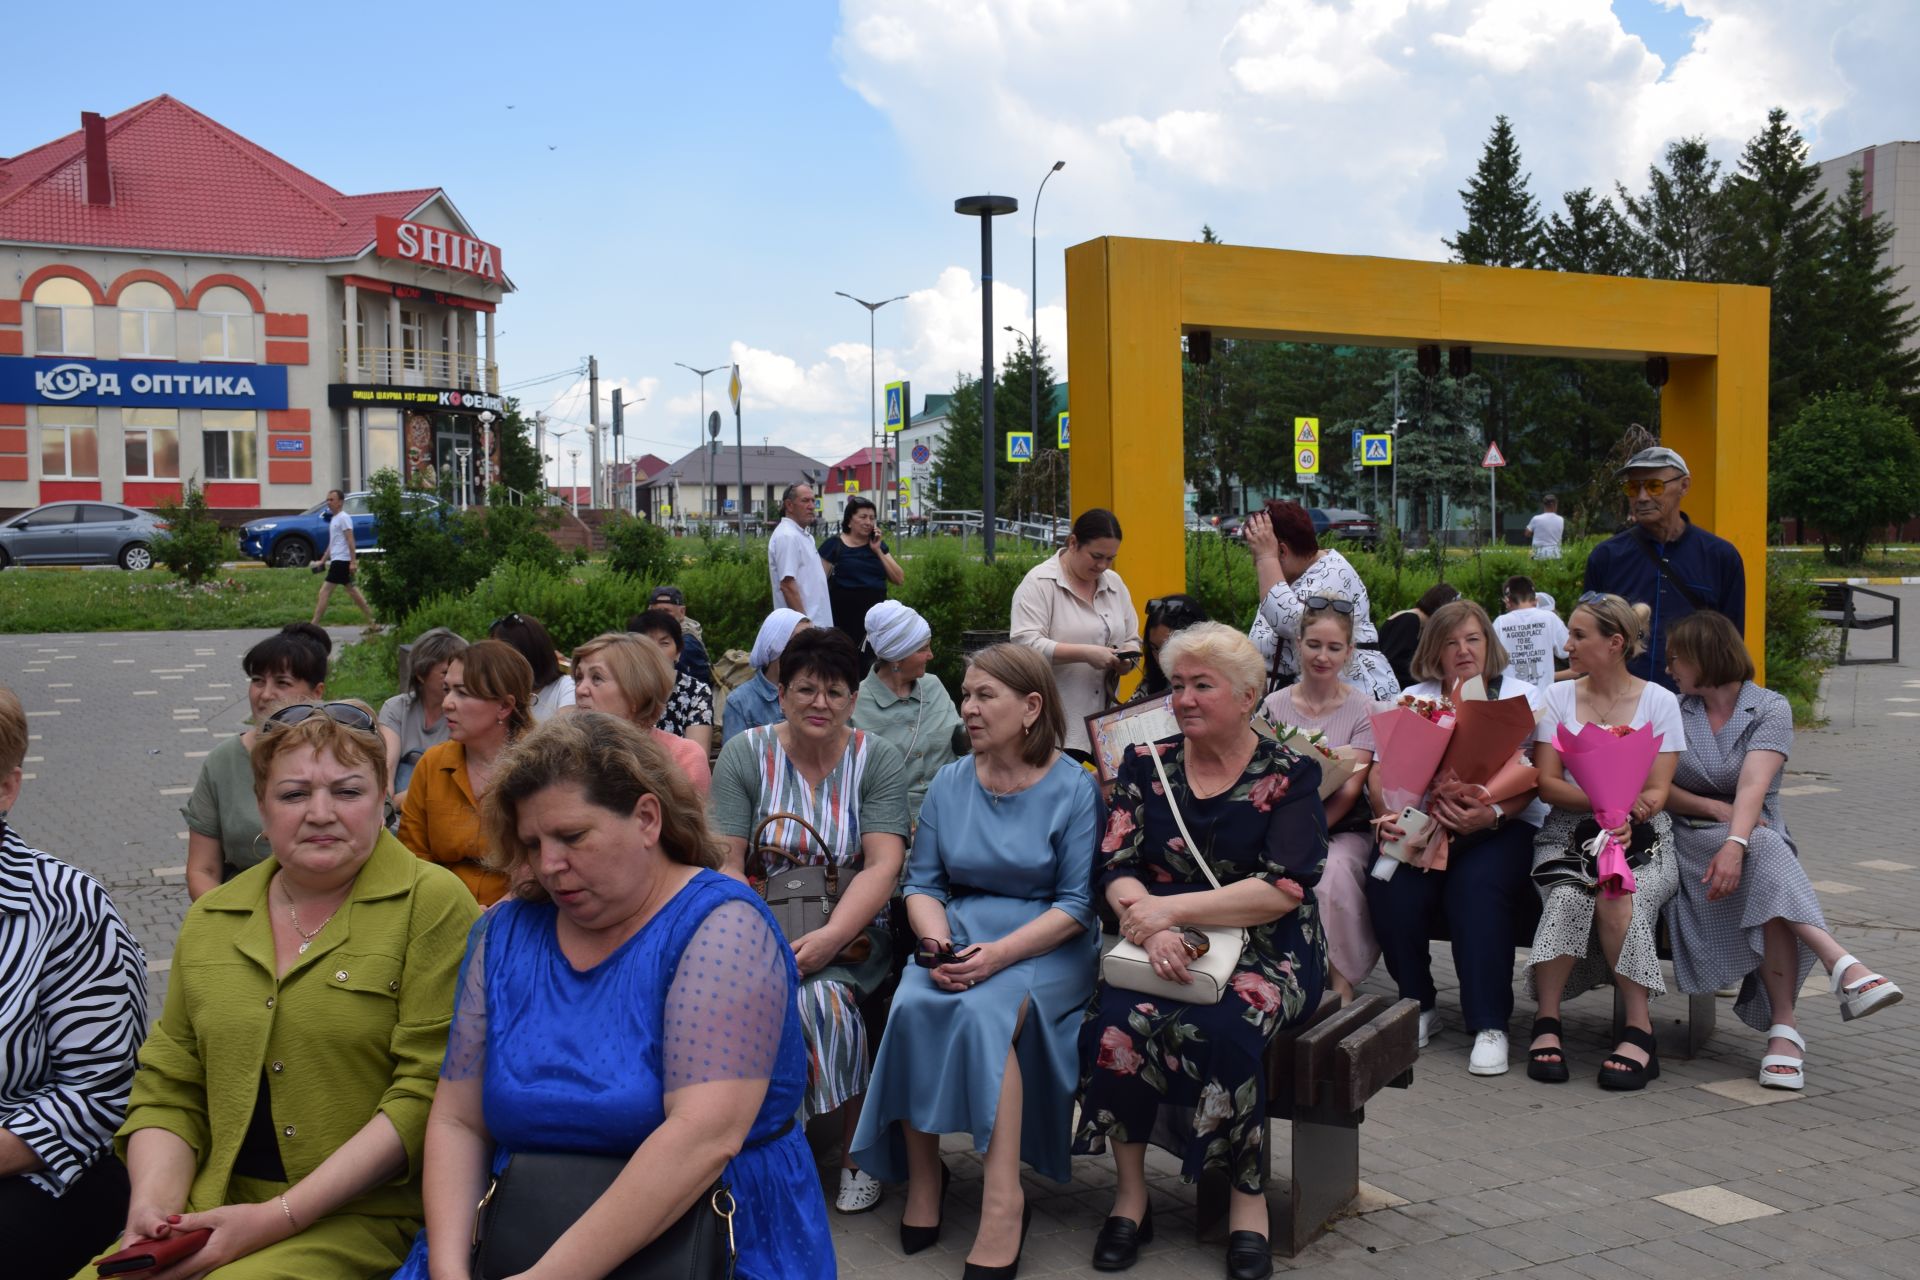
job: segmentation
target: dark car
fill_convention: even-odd
[[[1323,541],[1340,540],[1352,541],[1368,547],[1377,545],[1380,535],[1377,521],[1371,516],[1357,510],[1334,508],[1306,508],[1317,538]],[[1219,524],[1220,533],[1232,537],[1241,538],[1245,515],[1224,520]]]
[[[326,551],[330,515],[325,499],[304,513],[258,518],[245,524],[240,531],[241,554],[277,567],[299,567],[307,565]],[[371,492],[359,491],[345,495],[343,509],[352,519],[356,552],[378,551],[377,531],[370,507]],[[408,515],[435,511],[441,505],[438,499],[426,494],[408,493],[403,499]]]
[[[153,541],[168,525],[153,513],[115,503],[87,501],[51,503],[28,511],[0,526],[0,569],[12,564],[117,564],[128,570],[143,570],[153,566]]]

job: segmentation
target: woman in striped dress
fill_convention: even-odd
[[[821,627],[797,633],[782,653],[778,688],[785,722],[754,728],[728,741],[715,766],[711,800],[715,828],[728,848],[727,870],[756,880],[766,872],[750,842],[767,817],[794,813],[819,833],[819,841],[800,822],[775,821],[758,842],[782,850],[778,863],[840,865],[841,896],[827,923],[800,937],[788,937],[802,979],[798,999],[809,1058],[809,1080],[802,1118],[842,1110],[845,1151],[850,1151],[869,1077],[870,1055],[859,1003],[878,990],[891,971],[892,951],[885,915],[904,861],[907,820],[907,785],[903,757],[889,742],[849,726],[861,673],[859,652],[842,632]],[[876,1207],[881,1186],[844,1154],[836,1210],[847,1214]]]

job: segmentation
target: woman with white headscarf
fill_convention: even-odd
[[[793,609],[775,609],[761,625],[748,657],[757,674],[727,695],[722,720],[722,745],[748,729],[781,722],[785,718],[779,702],[778,665],[780,657],[794,633],[812,625],[805,615]]]
[[[961,719],[947,690],[927,668],[933,656],[930,626],[916,610],[890,599],[873,606],[866,615],[866,640],[874,655],[874,664],[860,687],[852,720],[853,726],[890,742],[905,755],[910,825],[916,823],[928,786],[937,772],[963,754],[965,741]]]

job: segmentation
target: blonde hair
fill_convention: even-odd
[[[607,632],[577,647],[571,658],[576,680],[580,677],[582,662],[595,658],[606,665],[615,685],[630,708],[633,721],[644,728],[653,726],[659,719],[673,693],[676,679],[675,669],[655,642],[641,634],[628,632]]]
[[[1247,635],[1223,623],[1208,621],[1193,624],[1170,637],[1162,647],[1160,654],[1161,667],[1170,675],[1182,660],[1194,662],[1217,671],[1237,696],[1256,695],[1264,689],[1266,674],[1265,664],[1259,652]]]
[[[1484,608],[1474,601],[1460,598],[1439,607],[1423,625],[1416,650],[1407,669],[1418,680],[1445,683],[1447,674],[1443,666],[1443,651],[1453,633],[1466,623],[1471,622],[1479,626],[1486,640],[1487,654],[1483,675],[1489,680],[1503,672],[1510,662],[1510,657]]]
[[[0,684],[0,776],[4,776],[23,763],[29,741],[26,716],[20,699],[9,687]]]
[[[342,765],[367,764],[383,787],[387,773],[386,744],[376,728],[356,729],[332,719],[324,710],[316,710],[298,723],[284,724],[268,719],[256,736],[250,758],[256,802],[263,801],[274,761],[283,753],[305,747],[329,754]],[[372,709],[359,699],[337,699],[364,711],[372,719]]]
[[[1630,603],[1618,595],[1602,594],[1598,598],[1584,597],[1575,606],[1572,612],[1586,611],[1594,620],[1599,632],[1606,637],[1621,636],[1625,642],[1622,660],[1630,660],[1645,652],[1647,646],[1645,636],[1651,617],[1651,607],[1643,603]]]
[[[660,850],[674,863],[716,869],[723,864],[724,850],[707,825],[703,801],[683,772],[657,744],[648,729],[600,712],[577,711],[550,719],[514,743],[503,756],[482,804],[482,823],[487,842],[486,864],[518,884],[518,896],[539,902],[548,896],[535,878],[523,872],[533,853],[519,841],[519,807],[538,793],[556,785],[580,786],[587,802],[622,817],[631,814],[643,795],[657,798],[661,812]]]
[[[1025,763],[1037,767],[1047,764],[1065,736],[1065,717],[1051,665],[1035,651],[1023,645],[999,642],[978,651],[967,657],[967,668],[978,670],[1006,687],[1019,699],[1038,693],[1041,698],[1040,714],[1028,729],[1022,747],[1022,757]]]
[[[1347,642],[1351,645],[1354,631],[1353,613],[1349,611],[1339,611],[1330,606],[1317,610],[1309,608],[1304,609],[1299,627],[1300,638],[1304,639],[1307,629],[1313,625],[1325,621],[1335,622],[1341,629]]]

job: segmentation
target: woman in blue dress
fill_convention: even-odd
[[[1098,790],[1089,772],[1058,750],[1065,720],[1048,663],[1026,647],[1002,643],[973,655],[963,682],[962,715],[974,755],[942,768],[927,791],[902,892],[918,950],[894,998],[853,1149],[858,1164],[884,1180],[909,1182],[900,1231],[902,1251],[914,1254],[939,1240],[947,1171],[939,1159],[939,1134],[968,1133],[985,1166],[980,1227],[965,1267],[967,1280],[1014,1275],[1026,1220],[1020,1162],[1064,1184],[1071,1179],[1069,1140],[1078,1023],[1093,987],[1097,935],[1089,884],[1099,819]]]
[[[522,889],[478,921],[470,937],[448,1051],[426,1132],[424,1195],[427,1225],[398,1277],[464,1274],[479,1201],[516,1151],[628,1157],[619,1179],[547,1249],[539,1265],[559,1276],[602,1276],[648,1244],[724,1177],[737,1206],[732,1223],[741,1280],[810,1280],[837,1274],[818,1178],[802,1135],[792,1124],[807,1078],[796,1000],[797,970],[774,921],[750,888],[713,870],[722,857],[692,786],[642,730],[610,716],[585,711],[550,721],[518,743],[493,782],[489,821],[491,856]],[[428,1240],[460,1254],[457,1266],[429,1266]]]

